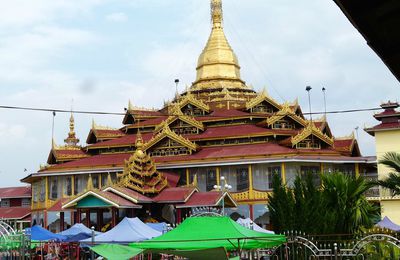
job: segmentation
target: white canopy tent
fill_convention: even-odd
[[[276,234],[272,231],[264,229],[255,223],[249,218],[243,219],[244,218],[239,218],[236,222],[242,226],[253,230],[259,232],[271,234]]]

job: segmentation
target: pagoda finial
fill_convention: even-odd
[[[89,191],[94,189],[93,182],[93,180],[91,174],[89,174],[87,185],[86,190]]]
[[[94,118],[92,118],[92,124],[91,128],[94,129],[96,129],[96,124]]]
[[[130,99],[129,98],[128,105],[128,111],[131,110],[133,110],[133,106],[134,107]]]
[[[76,136],[75,130],[74,127],[75,127],[74,118],[72,111],[71,110],[71,114],[69,122],[69,131],[68,136],[64,141],[67,145],[68,146],[75,147],[79,143],[79,139]]]
[[[211,16],[213,27],[214,28],[222,28],[223,15],[222,4],[222,0],[211,0]]]
[[[195,174],[193,178],[192,186],[194,187],[198,187],[198,181],[197,174]]]
[[[143,141],[142,136],[140,130],[138,130],[136,137],[135,145],[137,149],[142,149],[143,145]]]

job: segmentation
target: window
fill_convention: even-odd
[[[89,176],[83,175],[76,175],[75,178],[75,195],[80,193],[84,191],[87,185],[87,177]]]
[[[249,205],[245,204],[246,205],[238,205],[238,207],[236,208],[225,208],[225,215],[229,216],[231,218],[235,221],[239,218],[249,218],[250,216],[250,212]]]
[[[6,207],[10,207],[10,200],[8,199],[2,199],[1,202],[1,206],[2,208]]]
[[[194,182],[193,181],[195,174],[197,177],[198,188],[202,191],[209,191],[213,189],[213,186],[217,184],[217,179],[216,172],[215,168],[209,168],[203,167],[205,168],[191,168],[189,169],[190,175],[189,180],[190,178],[190,182]]]
[[[272,189],[272,185],[273,175],[276,174],[281,174],[281,166],[279,165],[263,164],[254,164],[256,165],[252,165],[253,183],[254,189],[261,191],[265,191],[270,190]]]
[[[248,166],[246,165],[244,166],[227,166],[221,167],[221,176],[224,176],[226,180],[227,184],[231,185],[232,187],[231,192],[240,192],[248,190],[249,186],[248,171]]]
[[[22,201],[22,207],[30,207],[31,205],[31,200],[28,198],[23,198]]]
[[[53,200],[57,199],[61,197],[61,185],[62,185],[61,181],[62,179],[60,177],[60,181],[58,177],[50,177],[49,180],[50,187],[49,192],[49,198]]]
[[[64,195],[69,196],[73,195],[72,194],[72,176],[68,176],[64,178]]]
[[[237,178],[237,191],[245,191],[249,189],[249,182],[248,169],[247,167],[245,168],[239,168],[236,170]]]
[[[301,149],[320,149],[321,147],[321,145],[319,139],[315,138],[307,138],[302,141],[296,144],[296,148]]]

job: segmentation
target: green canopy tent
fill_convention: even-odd
[[[187,219],[175,229],[159,237],[138,243],[133,243],[129,245],[135,248],[139,248],[154,252],[167,252],[169,253],[176,252],[213,249],[218,248],[223,248],[228,251],[234,251],[249,250],[261,248],[271,248],[285,243],[286,239],[284,235],[267,234],[248,229],[240,225],[228,217],[211,216],[213,217],[191,217]]]
[[[102,244],[97,246],[91,247],[91,251],[92,250],[103,257],[109,260],[121,260],[133,258],[135,256],[141,253],[144,250],[140,249],[134,248],[117,244]]]

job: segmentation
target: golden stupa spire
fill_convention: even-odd
[[[75,147],[79,143],[79,139],[76,137],[75,128],[74,130],[75,125],[73,113],[71,111],[71,114],[69,122],[69,131],[68,136],[64,141],[67,145],[68,146]]]
[[[222,4],[222,0],[211,0],[211,18],[213,26],[213,28],[220,28],[222,27],[223,15]]]
[[[196,80],[191,87],[197,90],[212,89],[219,89],[225,87],[232,89],[245,88],[245,84],[240,77],[240,68],[238,60],[227,40],[223,30],[223,17],[222,0],[211,0],[211,10],[212,30],[206,45],[198,59]]]

